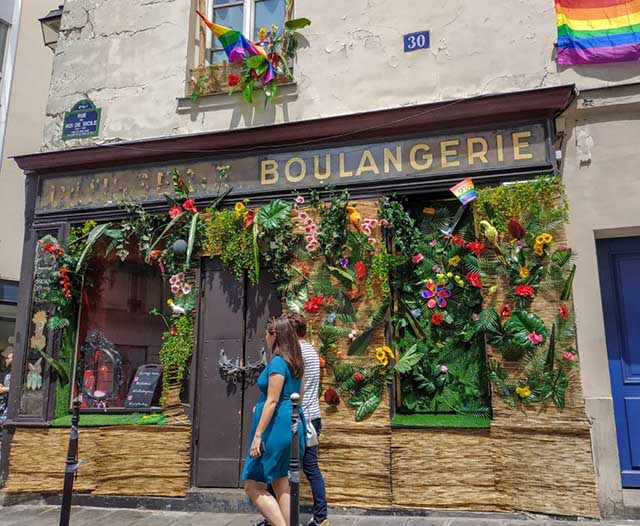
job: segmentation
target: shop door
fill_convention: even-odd
[[[247,447],[254,405],[259,393],[255,384],[256,376],[240,375],[235,382],[223,372],[219,364],[221,350],[225,351],[226,357],[234,363],[237,358],[241,365],[258,362],[264,345],[265,324],[270,317],[280,315],[281,309],[280,297],[268,273],[262,272],[258,286],[251,285],[247,279],[240,281],[223,269],[218,260],[205,259],[203,270],[202,293],[199,323],[200,331],[197,371],[195,426],[195,485],[199,487],[217,487],[234,488],[240,486],[240,476]]]
[[[597,240],[597,247],[607,346],[621,471],[622,487],[640,488],[640,291],[640,237]]]

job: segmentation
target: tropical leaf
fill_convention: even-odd
[[[75,272],[79,273],[88,256],[89,256],[93,247],[98,240],[110,226],[110,223],[105,223],[107,224],[98,225],[93,228],[89,234],[87,240],[85,247],[78,260],[76,266]]]
[[[518,311],[513,313],[504,325],[504,332],[515,346],[522,350],[535,350],[536,346],[529,340],[529,335],[534,332],[546,338],[548,336],[548,332],[541,318],[535,314],[524,311]]]
[[[147,259],[149,255],[155,248],[158,244],[169,232],[176,224],[176,223],[182,219],[183,214],[179,214],[168,223],[161,233],[156,239],[153,243],[151,243],[147,251]]]
[[[568,277],[566,281],[562,292],[560,298],[561,301],[568,301],[570,298],[576,271],[576,265],[574,264]]]
[[[348,350],[347,354],[351,356],[358,355],[364,355],[371,341],[375,327],[366,330],[351,343]]]
[[[266,230],[272,230],[280,227],[285,223],[289,221],[292,207],[290,203],[280,199],[277,199],[272,201],[268,204],[260,208],[256,216],[256,221]]]
[[[400,300],[398,303],[403,313],[406,320],[414,333],[416,337],[424,339],[426,338],[426,334],[420,325],[418,321],[413,315],[410,308],[408,306],[404,301],[405,300]]]
[[[194,213],[192,219],[189,232],[187,249],[185,265],[186,268],[189,268],[196,238],[198,221],[199,217],[199,213]]]
[[[285,22],[285,27],[291,31],[297,31],[306,27],[311,24],[311,20],[307,18],[299,18],[295,19],[289,20]]]
[[[356,411],[355,418],[358,423],[374,412],[381,402],[382,398],[380,390],[373,393],[361,403],[359,405]]]
[[[327,267],[330,272],[350,286],[355,282],[355,278],[352,274],[347,271],[340,268],[328,265]]]
[[[57,330],[69,327],[70,323],[70,320],[64,317],[56,316],[51,316],[47,323],[47,327],[51,330]]]
[[[297,287],[287,293],[286,298],[286,302],[289,309],[293,312],[299,314],[303,312],[305,303],[309,300],[309,296],[307,288],[304,283]]]
[[[255,278],[255,282],[258,283],[259,282],[260,268],[260,262],[258,242],[259,228],[258,221],[254,220],[252,231],[253,252],[254,266]],[[297,270],[298,270],[304,278],[304,273],[296,267],[292,267]]]
[[[267,59],[264,55],[256,55],[254,56],[248,57],[245,62],[247,67],[251,68],[252,69],[256,69],[260,67],[268,62]]]
[[[556,326],[557,325],[553,324],[550,335],[549,340],[549,346],[545,362],[544,369],[546,373],[550,373],[553,371],[555,359],[555,342]]]
[[[401,357],[394,367],[395,371],[402,374],[407,373],[424,357],[423,353],[418,349],[418,345],[415,344],[407,350]]]
[[[500,320],[498,313],[492,308],[486,308],[479,313],[477,321],[475,323],[475,329],[476,333],[482,332],[486,332],[497,333],[501,331]]]
[[[348,295],[342,290],[341,290],[337,297],[338,303],[337,311],[339,315],[347,316],[353,320],[356,316],[354,307],[352,302]]]
[[[45,361],[49,364],[52,369],[56,371],[60,385],[65,386],[69,381],[69,376],[63,364],[58,360],[53,358],[46,352],[42,350],[38,349],[38,351]]]

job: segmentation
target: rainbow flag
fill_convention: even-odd
[[[555,0],[558,31],[558,45],[557,62],[561,65],[577,65],[635,61],[640,61],[640,0]]]
[[[242,62],[246,55],[252,56],[261,55],[267,56],[266,50],[261,45],[257,45],[249,40],[239,31],[220,25],[214,23],[207,19],[200,11],[196,11],[207,27],[211,30],[221,43],[230,62]]]

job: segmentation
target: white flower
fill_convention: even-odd
[[[191,290],[191,286],[188,284],[183,284],[182,287],[182,292],[185,294],[189,294],[189,293]]]
[[[305,200],[303,196],[300,195],[296,197],[295,202],[299,205],[304,204]]]

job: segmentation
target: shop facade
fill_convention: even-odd
[[[122,200],[141,202],[145,213],[166,216],[168,207],[163,194],[171,194],[184,214],[216,204],[220,210],[235,207],[258,214],[277,199],[305,213],[296,196],[308,203],[313,189],[332,204],[337,191],[349,190],[348,204],[365,220],[376,220],[369,237],[371,246],[385,242],[407,259],[418,254],[398,252],[398,234],[378,226],[386,213],[378,201],[385,196],[400,195],[427,214],[452,204],[449,188],[470,176],[479,189],[560,173],[556,152],[562,148],[555,121],[575,99],[572,85],[264,127],[21,156],[17,161],[27,175],[27,229],[21,282],[31,284],[20,292],[15,377],[26,379],[12,388],[9,429],[13,438],[3,452],[8,492],[58,492],[61,486],[68,430],[64,425],[70,394],[45,364],[40,389],[27,389],[39,347],[60,359],[65,339],[46,329],[47,306],[37,302],[38,253],[47,234],[59,242],[75,234],[85,246],[95,228],[111,229],[140,211],[119,204]],[[90,390],[118,391],[105,403],[86,401],[81,420],[95,419],[92,427],[82,427],[78,491],[94,495],[185,497],[201,488],[237,488],[253,397],[251,375],[261,363],[262,327],[270,316],[295,308],[288,289],[278,291],[267,267],[237,266],[216,256],[214,228],[205,221],[208,243],[189,242],[190,271],[178,278],[148,261],[154,249],[168,250],[167,241],[128,246],[123,265],[107,257],[108,239],[97,240],[88,250],[94,257],[85,274],[74,322],[78,332],[72,350],[114,346],[120,355],[117,375],[113,363],[89,379]],[[356,394],[339,380],[335,363],[325,369],[322,404],[325,433],[321,462],[327,479],[329,500],[333,506],[501,511],[522,510],[569,516],[599,516],[590,431],[578,369],[572,369],[561,400],[522,403],[532,396],[518,380],[511,392],[513,407],[499,392],[503,387],[478,376],[475,411],[417,400],[412,413],[446,416],[446,423],[406,418],[409,397],[392,365],[403,358],[398,351],[387,365],[376,353],[386,346],[396,347],[392,319],[399,307],[397,298],[381,323],[374,325],[372,312],[386,293],[383,279],[369,287],[362,277],[362,320],[358,307],[350,320],[353,330],[369,333],[361,353],[351,352],[354,338],[342,335],[324,357],[353,365],[355,373],[388,375],[373,408],[362,410]],[[167,357],[167,335],[192,341],[193,356],[183,369],[164,370],[169,383],[137,407],[127,400],[140,367],[154,365]],[[182,308],[192,285],[196,291],[192,307],[193,326],[174,324],[176,333],[164,333],[162,318],[148,313],[154,309],[172,320],[167,300]],[[559,305],[539,297],[532,307],[548,327],[543,340],[546,346]],[[467,246],[477,236],[478,252],[490,249],[490,237],[464,209],[468,223]],[[320,329],[327,311],[306,304],[320,295],[305,298],[303,310],[317,330],[315,344],[324,347]],[[478,268],[459,289],[474,292],[476,278],[491,280],[489,271]],[[494,287],[479,286],[500,305],[508,302],[497,280]],[[181,197],[173,182],[178,172],[190,190]],[[482,360],[500,359],[501,353],[482,345]],[[292,255],[290,263],[313,267],[316,263]],[[558,228],[555,248],[562,253],[563,228]],[[523,379],[521,368],[504,369]],[[273,239],[260,258],[276,249]],[[447,383],[444,378],[434,380],[439,390]],[[474,306],[490,306],[485,296]],[[362,233],[349,217],[351,231]],[[100,266],[94,258],[104,254]]]

